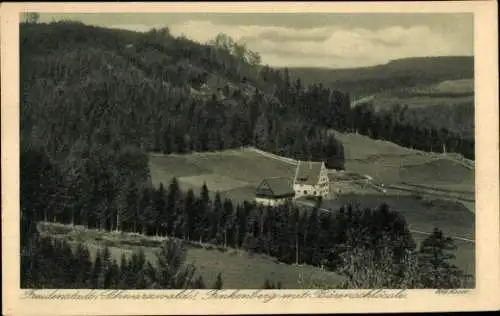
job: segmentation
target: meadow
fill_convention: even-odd
[[[407,105],[408,108],[415,109],[438,106],[451,106],[473,104],[474,102],[474,96],[466,93],[458,95],[451,93],[450,94],[444,93],[435,93],[431,92],[427,93],[421,92],[416,93],[414,92],[400,92],[396,93],[390,92],[374,95],[371,100],[375,109],[381,109],[390,107],[396,105]]]
[[[452,155],[433,154],[402,147],[390,142],[370,139],[369,137],[353,133],[345,134],[334,132],[336,137],[343,142],[346,162],[344,172],[330,172],[331,186],[340,196],[348,194],[349,198],[368,195],[380,196],[380,190],[375,190],[373,186],[384,186],[395,194],[405,197],[412,195],[428,196],[436,199],[441,198],[455,202],[463,202],[473,213],[475,194],[475,173],[471,164],[467,164]],[[247,148],[243,148],[217,152],[182,155],[167,155],[151,154],[149,163],[153,184],[157,185],[161,182],[168,185],[173,177],[177,177],[183,190],[192,189],[197,193],[205,182],[212,193],[219,191],[222,197],[227,197],[239,202],[253,199],[255,189],[262,180],[268,177],[286,177],[293,179],[296,167],[290,161]],[[373,179],[369,183],[364,179],[368,177]]]
[[[360,134],[343,134],[335,132],[336,136],[343,142],[346,160],[344,173],[332,172],[329,178],[340,180],[331,184],[334,189],[342,191],[333,199],[324,201],[322,207],[334,211],[349,203],[358,203],[363,207],[378,207],[383,201],[405,217],[417,242],[421,241],[437,226],[447,235],[457,237],[456,263],[460,268],[473,274],[475,265],[475,247],[473,241],[475,237],[474,169],[452,156],[428,153],[402,147],[390,142],[379,140],[374,140]],[[240,201],[252,199],[256,187],[265,177],[294,177],[295,167],[292,163],[246,148],[209,153],[197,153],[186,155],[150,155],[151,174],[154,184],[167,183],[174,177],[178,177],[181,187],[185,189],[192,188],[196,193],[205,181],[212,193],[218,190],[222,196]],[[203,262],[201,270],[208,275],[212,275],[219,265],[224,265],[226,261],[241,267],[251,264],[239,256],[224,254],[217,254],[228,258],[215,261],[211,254],[202,255],[197,251],[191,251],[192,258]],[[257,269],[264,275],[271,277],[283,269],[293,269],[289,266],[276,263],[263,263],[262,259],[254,258]],[[384,195],[372,187],[382,184],[388,189]],[[374,179],[371,184],[362,179],[366,175]],[[287,279],[287,286],[293,283],[290,277],[282,275]],[[237,272],[227,272],[236,278]],[[346,177],[355,180],[346,181]]]
[[[382,92],[358,98],[352,105],[369,102],[372,103],[375,109],[382,109],[389,108],[395,105],[406,105],[411,109],[439,106],[454,106],[468,104],[474,104],[474,79],[460,79],[456,80],[447,80],[428,85],[422,85],[393,89],[386,89]]]
[[[455,264],[464,271],[474,275],[475,259],[475,239],[475,218],[474,213],[470,212],[462,203],[434,198],[419,198],[409,195],[368,195],[351,194],[339,196],[334,200],[325,201],[322,207],[333,211],[334,212],[343,206],[349,204],[358,205],[362,208],[375,208],[384,202],[388,204],[390,208],[397,211],[405,217],[413,236],[417,244],[427,237],[428,233],[435,228],[439,228],[444,232],[446,236],[453,237],[457,248],[455,254]],[[463,238],[470,241],[462,240]]]
[[[369,139],[365,136],[354,134],[338,134],[344,144],[346,159],[346,172],[333,173],[329,176],[340,181],[331,185],[343,191],[333,199],[324,201],[322,207],[334,211],[349,203],[359,203],[361,207],[378,207],[383,201],[405,217],[417,243],[423,240],[435,227],[439,227],[446,235],[473,240],[475,235],[475,216],[462,202],[438,196],[453,193],[474,195],[474,171],[452,159],[401,147],[389,142]],[[193,189],[197,194],[204,181],[212,193],[219,191],[221,195],[238,201],[251,200],[257,185],[266,177],[294,177],[295,169],[293,163],[281,161],[278,157],[268,156],[247,148],[217,152],[182,155],[168,155],[150,154],[150,170],[153,183],[166,185],[176,176],[182,189]],[[310,266],[290,265],[279,263],[273,258],[234,249],[223,251],[215,247],[195,246],[188,244],[187,261],[194,263],[207,284],[211,284],[219,272],[223,272],[225,288],[261,288],[266,279],[280,282],[287,288],[311,287],[313,283],[337,284],[342,280],[339,275]],[[92,252],[105,245],[109,247],[114,258],[118,261],[122,253],[130,254],[140,246],[151,260],[161,238],[140,236],[136,234],[114,233],[72,228],[44,228],[51,234],[75,243],[79,241],[87,244]],[[474,242],[457,239],[456,264],[463,270],[474,275],[475,264]],[[370,189],[361,176],[368,175],[374,178],[373,182],[409,187],[409,192],[389,190],[385,195]],[[422,194],[426,189],[434,192],[437,196]]]
[[[212,193],[219,192],[223,198],[230,198],[239,202],[252,199],[256,188],[262,180],[268,177],[286,177],[293,179],[295,172],[295,166],[264,156],[246,148],[207,153],[195,153],[187,155],[166,155],[151,154],[149,162],[152,181],[154,185],[164,184],[168,185],[174,176],[178,178],[181,189],[191,189],[197,194],[205,182]]]
[[[474,95],[474,79],[473,78],[469,79],[447,80],[431,85],[419,87],[415,87],[404,89],[403,91],[416,95],[435,95],[433,96],[447,95],[451,97],[458,96],[463,96],[467,95],[472,96]]]
[[[245,251],[234,249],[224,250],[220,248],[208,245],[199,245],[195,243],[184,243],[187,249],[187,256],[186,263],[191,263],[195,265],[197,270],[197,275],[201,275],[207,285],[213,284],[218,273],[222,273],[224,288],[253,289],[262,288],[267,278],[275,283],[281,282],[283,288],[293,289],[308,288],[320,285],[326,285],[333,286],[338,284],[344,279],[335,273],[319,269],[311,266],[279,263],[276,259],[260,254],[252,254]],[[51,223],[39,223],[38,228],[42,234],[49,235],[69,241],[74,246],[81,242],[87,246],[93,260],[97,251],[105,246],[109,248],[112,258],[119,263],[123,253],[129,257],[135,250],[143,249],[147,259],[152,263],[156,262],[156,252],[160,243],[165,238],[127,233],[109,232]]]
[[[346,163],[345,167],[348,171],[370,176],[376,180],[386,184],[402,184],[419,185],[439,189],[464,191],[470,193],[475,192],[475,173],[470,162],[465,163],[453,155],[446,155],[429,153],[399,146],[393,143],[381,140],[375,140],[363,135],[352,133],[345,134],[335,132],[335,136],[343,142]]]

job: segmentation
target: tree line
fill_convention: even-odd
[[[362,107],[351,108],[348,95],[319,84],[304,86],[299,78],[292,79],[287,69],[280,71],[267,66],[261,66],[258,55],[221,33],[211,43],[200,44],[183,37],[173,37],[167,29],[155,30],[144,34],[91,27],[71,22],[21,25],[21,137],[44,145],[52,157],[69,155],[75,142],[89,147],[125,144],[135,146],[142,150],[169,153],[186,153],[192,151],[207,151],[251,145],[275,153],[298,159],[326,160],[328,168],[344,169],[344,149],[342,143],[328,130],[353,131],[376,138],[392,141],[404,146],[433,151],[460,152],[470,159],[474,153],[474,143],[444,129],[426,128],[406,120],[401,122],[396,115],[383,115]],[[196,97],[190,89],[198,87],[210,77],[217,77],[227,99],[221,99],[215,93],[205,98]],[[85,36],[67,36],[68,30]],[[70,46],[73,53],[61,53]],[[247,89],[246,83],[258,89]]]
[[[21,210],[36,221],[51,221],[102,229],[173,237],[183,240],[207,242],[267,254],[287,263],[305,263],[343,272],[342,245],[349,241],[353,234],[365,236],[365,231],[353,230],[351,222],[374,231],[366,242],[372,245],[384,240],[396,265],[401,265],[403,250],[412,251],[413,247],[404,222],[390,211],[346,210],[335,216],[319,214],[317,208],[310,213],[301,213],[293,205],[267,209],[248,202],[237,205],[217,194],[212,201],[205,185],[198,196],[192,191],[182,192],[175,179],[167,187],[152,188],[149,172],[147,152],[180,153],[215,150],[250,145],[276,153],[300,159],[326,160],[328,167],[342,169],[344,165],[343,145],[329,130],[347,131],[351,128],[373,136],[381,125],[373,124],[373,115],[351,110],[348,95],[319,85],[303,86],[299,79],[292,80],[286,69],[282,72],[260,64],[256,54],[222,36],[211,43],[201,45],[182,37],[174,38],[165,28],[144,34],[90,27],[72,21],[47,24],[21,24]],[[223,86],[227,99],[213,94],[207,98],[199,97],[190,90],[205,81],[210,72],[238,83],[234,89],[227,80]],[[377,235],[384,215],[401,224],[391,228],[384,238]],[[246,82],[259,89],[244,89]],[[405,240],[404,245],[393,241],[398,238]],[[389,258],[375,253],[373,258]],[[401,137],[393,131],[388,137]],[[398,273],[405,275],[402,267]]]
[[[375,111],[371,104],[356,105],[353,110],[357,114],[353,115],[356,121],[351,129],[352,130],[368,136],[372,138],[385,140],[393,142],[401,146],[429,152],[442,153],[452,152],[461,154],[466,158],[474,160],[475,154],[475,144],[474,139],[459,131],[452,131],[443,127],[439,128],[434,124],[429,124],[419,119],[411,119],[420,116],[411,114],[415,111],[410,111],[405,107],[395,107],[390,110],[384,110],[379,112]]]
[[[387,110],[381,109],[382,112],[390,113],[399,116],[401,120],[408,122],[412,122],[416,125],[425,126],[430,126],[434,129],[439,131],[442,128],[461,136],[464,139],[474,139],[474,101],[458,103],[457,104],[428,106],[423,108],[408,108],[408,106],[395,105],[388,109]]]
[[[75,142],[90,147],[106,147],[120,144],[135,146],[142,150],[168,153],[186,153],[192,151],[209,151],[251,145],[280,154],[284,153],[296,158],[326,160],[332,167],[344,168],[343,144],[308,117],[302,115],[269,93],[260,89],[243,89],[243,80],[268,88],[273,84],[255,78],[257,57],[237,57],[221,48],[208,44],[202,45],[184,38],[172,38],[167,31],[153,31],[143,35],[135,35],[86,26],[76,23],[61,22],[49,24],[21,24],[21,137],[44,146],[52,158],[63,159],[72,153]],[[220,87],[227,92],[226,99],[218,97],[216,91],[207,97],[201,97],[192,92],[208,75],[222,82]],[[235,88],[229,89],[229,78],[238,77]],[[67,36],[69,30],[82,36]],[[259,76],[274,77],[264,71]],[[243,50],[243,56],[256,55]],[[133,48],[124,49],[130,42]]]
[[[182,191],[175,177],[166,189],[162,184],[157,189],[146,185],[140,190],[132,185],[124,196],[125,205],[119,206],[119,195],[107,202],[107,208],[103,211],[102,200],[108,198],[103,191],[95,191],[96,196],[74,195],[74,202],[63,205],[57,192],[61,185],[51,178],[49,174],[58,174],[49,167],[37,168],[44,159],[42,154],[35,155],[32,151],[21,156],[21,180],[30,191],[21,191],[21,208],[24,216],[36,222],[48,220],[65,224],[80,225],[90,228],[137,233],[154,236],[164,236],[183,241],[209,243],[220,247],[242,249],[249,252],[265,254],[287,264],[307,264],[337,272],[347,277],[350,288],[375,284],[388,287],[408,283],[413,286],[444,287],[458,287],[465,276],[453,263],[453,240],[445,238],[439,230],[417,249],[404,217],[384,204],[377,209],[363,209],[359,206],[349,205],[334,213],[322,213],[317,206],[309,211],[300,210],[297,205],[290,204],[276,207],[266,207],[250,202],[235,205],[230,199],[222,199],[218,193],[212,198],[206,185],[202,186],[200,194],[195,194],[193,190]],[[378,277],[361,274],[366,269]],[[88,204],[79,203],[78,198],[92,201]],[[33,159],[26,160],[31,155]]]
[[[80,243],[75,245],[71,245],[68,241],[47,236],[42,236],[35,230],[25,230],[31,225],[36,225],[36,223],[24,215],[21,233],[21,288],[63,288],[70,289],[77,288],[100,289],[204,289],[208,288],[222,289],[223,285],[222,274],[218,274],[213,284],[206,284],[202,276],[198,274],[194,265],[186,262],[186,248],[178,241],[171,239],[165,241],[155,255],[155,260],[147,260],[142,248],[127,256],[123,252],[119,261],[113,258],[108,247],[98,248],[92,258],[88,247]]]

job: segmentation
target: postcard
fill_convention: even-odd
[[[8,3],[1,6],[3,302],[5,315],[94,315],[318,313],[358,313],[492,310],[500,308],[499,222],[498,61],[497,5],[494,1],[392,2],[104,3]]]

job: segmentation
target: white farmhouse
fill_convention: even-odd
[[[320,197],[326,198],[329,194],[329,183],[328,170],[323,162],[299,161],[297,168],[293,185],[296,197],[304,196],[309,197]]]

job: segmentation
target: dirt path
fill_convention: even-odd
[[[298,163],[298,161],[291,158],[284,157],[261,150],[254,147],[245,147],[248,149],[254,152],[262,155],[269,158],[273,159],[289,164],[293,165],[297,165]]]

